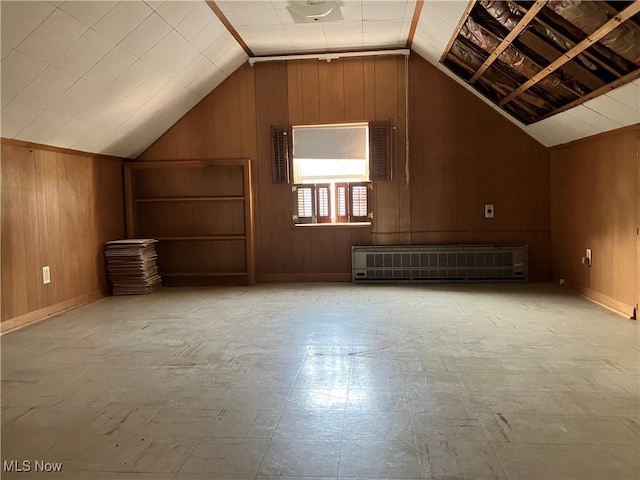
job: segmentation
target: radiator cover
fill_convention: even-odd
[[[390,246],[352,246],[352,279],[354,283],[421,282],[526,282],[528,278],[527,246],[522,244],[511,245],[412,245]]]

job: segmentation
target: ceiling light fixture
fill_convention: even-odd
[[[340,8],[340,1],[309,0],[307,1],[291,1],[287,8],[295,23],[322,23],[339,21],[344,20]]]

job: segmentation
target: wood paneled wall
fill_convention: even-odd
[[[640,225],[640,167],[638,158],[640,127],[636,126],[586,139],[551,150],[551,198],[553,273],[556,279],[564,278],[568,286],[595,300],[628,316],[632,313],[633,306],[640,300],[640,265],[637,229]],[[593,253],[592,267],[581,264],[581,257],[585,255],[586,248],[591,248]]]
[[[265,63],[240,68],[139,157],[140,161],[200,158],[251,158],[254,162],[254,190],[256,201],[256,252],[258,280],[346,280],[350,278],[350,245],[413,243],[525,242],[530,245],[531,278],[537,280],[550,278],[549,225],[549,156],[547,150],[414,53],[408,66],[404,57],[366,57],[335,60],[330,63],[315,60]],[[270,125],[324,123],[391,119],[395,128],[393,135],[394,159],[392,180],[375,182],[372,196],[374,217],[373,226],[321,226],[293,227],[291,186],[271,183]],[[405,156],[407,68],[410,72],[410,185],[405,182]],[[485,222],[483,215],[484,203],[496,204],[496,219]]]
[[[549,154],[547,149],[420,57],[412,55],[410,69],[411,243],[526,243],[529,247],[529,273],[532,280],[550,279]],[[484,219],[484,204],[495,204],[495,219]]]
[[[1,147],[2,211],[2,328],[3,332],[92,300],[108,292],[103,263],[103,242],[124,236],[124,221],[121,160],[96,156],[80,155],[3,143]],[[46,285],[42,283],[42,268],[45,264],[50,266],[51,283]]]

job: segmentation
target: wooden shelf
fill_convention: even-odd
[[[209,235],[205,236],[189,236],[167,237],[153,237],[160,241],[224,241],[243,240],[247,239],[245,235]]]
[[[174,272],[168,273],[166,272],[161,276],[166,277],[211,277],[234,276],[246,276],[248,272]]]
[[[135,202],[169,202],[212,201],[244,201],[245,197],[243,196],[199,196],[197,197],[166,197],[144,198],[139,198],[135,199]]]
[[[193,160],[162,162],[132,162],[125,165],[125,176],[127,235],[130,239],[141,236],[158,239],[158,264],[161,276],[167,279],[166,285],[184,286],[207,285],[253,285],[255,281],[252,185],[251,176],[251,161],[247,159]]]

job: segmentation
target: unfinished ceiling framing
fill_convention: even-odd
[[[505,1],[482,0],[469,3],[461,20],[441,58],[442,63],[482,95],[527,125],[534,123],[569,109],[640,77],[640,1],[618,1]]]

